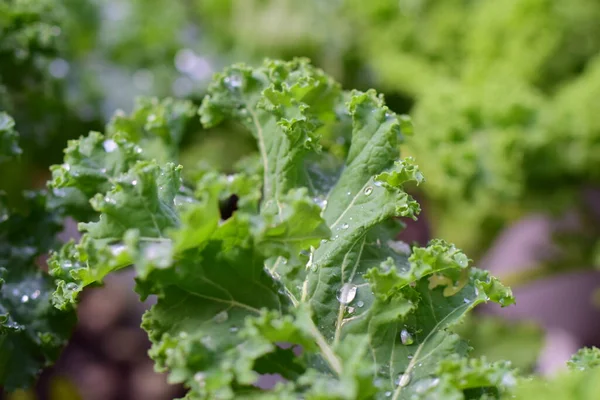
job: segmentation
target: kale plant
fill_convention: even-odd
[[[511,395],[519,379],[509,363],[469,357],[470,346],[452,330],[474,307],[489,300],[506,307],[514,302],[511,291],[483,270],[470,266],[469,258],[452,244],[434,239],[425,248],[395,240],[404,225],[401,218],[417,218],[421,207],[406,191],[425,181],[413,159],[400,157],[399,146],[412,129],[409,120],[392,112],[375,92],[344,91],[332,79],[301,58],[290,62],[267,61],[258,69],[237,64],[216,75],[198,112],[206,129],[226,121],[236,123],[253,133],[259,154],[239,161],[234,174],[226,175],[210,169],[195,172],[192,178],[183,179],[178,150],[184,129],[197,114],[191,101],[140,99],[131,115],[117,113],[102,133],[95,132],[68,143],[63,164],[53,166],[48,195],[29,196],[33,206],[28,215],[1,213],[0,316],[0,383],[10,390],[29,383],[39,369],[54,359],[73,322],[73,314],[80,292],[86,287],[100,284],[109,273],[131,266],[136,270],[136,290],[142,299],[157,295],[157,303],[144,315],[142,323],[153,345],[149,353],[159,371],[168,371],[171,383],[183,383],[189,390],[187,399],[486,399]],[[35,259],[52,246],[59,215],[77,218],[82,237],[53,252],[48,261],[51,279],[37,270]],[[259,387],[263,376],[275,377],[279,382],[269,389]],[[0,144],[14,139],[10,125],[5,123]],[[591,351],[575,358],[590,366],[597,354]]]

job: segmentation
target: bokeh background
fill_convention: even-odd
[[[415,194],[423,206],[421,218],[400,235],[405,241],[424,243],[432,236],[456,242],[479,266],[489,269],[514,288],[518,305],[506,309],[484,308],[460,327],[480,355],[512,361],[524,371],[553,374],[578,347],[600,343],[600,43],[600,2],[596,0],[254,0],[0,0],[0,108],[14,116],[21,138],[22,158],[1,165],[0,186],[16,202],[21,189],[44,187],[50,165],[61,162],[67,140],[101,130],[116,110],[131,111],[138,96],[187,98],[199,104],[213,73],[234,62],[257,64],[265,58],[307,57],[350,89],[376,88],[394,111],[412,116],[415,133],[402,147],[403,155],[414,155],[427,180]],[[145,307],[132,291],[133,273],[124,271],[84,295],[78,311],[79,321],[73,339],[56,366],[45,372],[34,390],[13,394],[6,399],[123,399],[166,400],[183,394],[181,388],[167,384],[165,376],[155,373],[146,353],[149,344],[138,323]],[[184,170],[189,174],[209,163],[227,171],[240,156],[255,151],[252,138],[232,125],[203,131],[198,123],[190,126],[181,147]],[[78,235],[73,220],[65,226],[64,238]]]

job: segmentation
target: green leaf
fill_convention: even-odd
[[[195,112],[193,105],[187,101],[168,99],[162,101],[152,98],[138,98],[131,116],[118,112],[106,127],[106,136],[92,131],[88,136],[69,141],[68,146],[65,150],[64,164],[51,166],[52,178],[49,184],[54,196],[51,203],[53,207],[63,206],[69,214],[81,219],[88,219],[94,214],[89,205],[89,200],[99,193],[104,194],[112,188],[114,180],[126,173],[140,160],[158,160],[162,165],[168,160],[177,160],[178,147],[186,127]]]
[[[310,178],[303,161],[308,151],[319,149],[319,129],[327,121],[334,118],[334,105],[341,95],[339,85],[321,71],[311,66],[307,61],[302,59],[286,63],[278,61],[267,61],[262,68],[255,69],[242,65],[236,65],[217,75],[214,82],[209,87],[209,94],[204,100],[200,109],[201,121],[205,127],[212,127],[227,117],[239,121],[251,131],[257,140],[263,171],[263,186],[264,200],[263,209],[268,210],[279,206],[281,196],[301,182],[310,188]]]
[[[91,132],[87,137],[69,141],[68,146],[65,150],[64,164],[51,166],[52,176],[49,186],[54,196],[52,206],[64,206],[70,214],[83,218],[89,218],[93,213],[88,202],[94,195],[108,191],[111,187],[110,179],[126,172],[139,160],[142,149],[138,146],[120,137],[108,138],[98,132]]]
[[[52,273],[59,281],[54,300],[58,307],[69,307],[83,287],[101,282],[108,272],[133,264],[137,272],[137,291],[143,298],[156,294],[158,301],[144,316],[143,324],[152,342],[151,355],[160,371],[169,371],[169,380],[189,387],[188,399],[279,398],[334,399],[411,399],[429,393],[468,398],[477,393],[499,394],[508,389],[509,365],[468,359],[469,346],[451,331],[476,305],[490,300],[507,306],[514,301],[511,292],[486,272],[470,267],[468,257],[451,244],[436,239],[422,249],[394,240],[403,225],[396,217],[416,218],[421,208],[404,188],[424,181],[413,158],[401,159],[397,148],[407,123],[389,110],[376,92],[342,92],[336,83],[302,59],[289,62],[267,61],[257,69],[238,64],[217,75],[199,111],[202,124],[211,127],[229,118],[240,123],[253,134],[258,144],[258,163],[241,163],[242,172],[227,177],[212,171],[196,173],[195,190],[180,178],[180,168],[169,162],[136,160],[86,192],[97,218],[79,225],[86,233],[78,244],[70,243],[51,258]],[[283,380],[269,392],[257,387],[262,374],[276,374]],[[332,133],[341,130],[350,141],[348,148],[336,150],[329,142]],[[135,145],[138,136],[114,134],[115,150]],[[87,165],[85,155],[76,164]]]
[[[595,368],[582,371],[576,370],[561,373],[551,379],[537,378],[525,380],[520,382],[512,398],[518,400],[530,400],[555,399],[590,400],[597,398],[598,390],[600,390],[599,381],[600,373],[600,369]]]
[[[590,400],[595,399],[600,388],[598,384],[600,373],[600,351],[595,347],[590,348],[582,348],[575,354],[571,358],[567,363],[569,369],[558,374],[550,378],[538,377],[534,377],[522,380],[518,385],[512,397],[517,400],[544,399],[549,398],[583,400]]]
[[[595,347],[590,348],[582,348],[575,354],[571,358],[567,363],[568,367],[573,370],[585,370],[595,368],[600,366],[600,350]]]
[[[42,368],[51,364],[58,356],[75,323],[75,316],[72,310],[62,312],[53,307],[50,300],[54,287],[50,278],[42,272],[37,264],[38,258],[46,253],[54,243],[56,234],[60,229],[60,220],[54,215],[45,211],[45,198],[43,194],[25,193],[25,212],[10,212],[1,198],[0,209],[0,385],[10,391],[28,386],[32,383]]]
[[[18,144],[18,133],[14,129],[15,124],[13,119],[7,114],[3,112],[0,112],[0,162],[9,159],[13,158],[21,154],[21,150]]]
[[[86,223],[80,223],[79,228],[86,233],[79,244],[70,243],[64,246],[60,252],[53,254],[49,261],[51,275],[58,279],[57,284],[58,289],[54,299],[56,305],[62,308],[75,301],[79,292],[86,286],[101,283],[108,273],[127,266],[133,262],[133,252],[145,251],[149,258],[169,257],[169,249],[163,246],[166,233],[168,229],[179,225],[179,217],[175,210],[175,198],[178,194],[181,183],[179,175],[180,168],[171,163],[160,169],[155,162],[140,161],[127,172],[112,181],[113,188],[105,194],[97,194],[91,201],[93,209],[100,214],[98,221]],[[129,248],[117,243],[122,240],[129,244]]]
[[[178,148],[190,120],[196,114],[196,110],[192,102],[185,100],[175,100],[170,98],[160,101],[155,98],[140,97],[136,99],[134,109],[129,116],[121,112],[117,112],[106,127],[107,137],[120,136],[131,142],[136,143],[144,150],[144,159],[155,159],[162,163],[177,160],[179,152]]]

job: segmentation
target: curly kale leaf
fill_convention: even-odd
[[[520,400],[555,398],[559,399],[590,400],[596,398],[599,389],[598,378],[600,375],[600,351],[595,347],[590,348],[582,348],[567,362],[568,370],[560,373],[550,378],[535,377],[527,379],[523,379],[519,384],[516,390],[513,398]]]
[[[21,212],[9,210],[2,198],[0,204],[0,386],[4,386],[9,391],[30,385],[43,367],[51,364],[57,358],[75,323],[75,315],[72,310],[60,311],[52,305],[51,299],[54,288],[53,281],[37,266],[37,260],[54,245],[56,233],[60,230],[60,219],[45,210],[45,195],[38,193],[25,193],[25,210]]]
[[[7,114],[3,112],[0,112],[0,162],[13,158],[21,154],[21,150],[18,144],[18,133],[14,129],[15,124],[13,119]]]
[[[404,188],[424,181],[412,158],[401,159],[398,151],[406,121],[395,115],[375,92],[344,92],[333,80],[303,59],[289,62],[267,61],[258,69],[238,64],[216,76],[199,111],[202,123],[208,128],[227,120],[244,125],[257,140],[257,162],[242,164],[246,168],[232,175],[204,172],[191,187],[180,178],[180,166],[145,156],[149,150],[133,135],[115,134],[113,151],[126,153],[128,146],[135,149],[129,163],[110,164],[102,137],[93,134],[71,144],[71,148],[85,148],[88,140],[96,150],[69,159],[70,172],[59,166],[53,185],[69,182],[92,206],[94,218],[79,224],[85,234],[79,243],[70,243],[51,258],[52,273],[60,282],[53,301],[61,308],[68,308],[85,286],[100,283],[108,272],[133,264],[137,272],[137,290],[143,298],[154,293],[159,300],[142,319],[153,345],[150,353],[159,370],[169,371],[170,381],[184,383],[190,390],[187,398],[401,399],[445,397],[463,399],[479,394],[497,395],[509,389],[514,379],[509,364],[468,358],[469,346],[450,329],[477,305],[490,300],[506,306],[513,302],[512,293],[488,273],[469,266],[469,259],[453,245],[437,239],[425,247],[414,247],[394,239],[403,226],[396,217],[416,218],[421,208]],[[106,167],[106,175],[89,182],[68,175],[92,162]],[[339,152],[324,144],[334,131],[345,130],[350,143],[346,150]],[[270,390],[259,389],[264,376],[277,376],[280,382]]]

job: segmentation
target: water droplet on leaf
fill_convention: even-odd
[[[392,250],[398,254],[405,255],[410,255],[411,251],[411,247],[406,242],[389,240],[387,244]]]
[[[356,295],[357,290],[357,286],[353,284],[349,283],[345,283],[340,289],[337,294],[337,298],[340,303],[343,304],[347,304],[353,301]]]
[[[23,303],[27,303],[29,300],[29,296],[25,295],[24,294],[21,298],[21,302]]]
[[[320,197],[316,197],[312,199],[321,209],[325,209],[325,208],[327,205],[327,200]]]
[[[122,244],[116,244],[118,245],[113,245],[109,246],[111,252],[113,256],[117,256],[121,254],[126,248],[126,246]]]
[[[198,372],[194,375],[194,379],[202,388],[205,384],[205,374],[202,372]]]
[[[362,301],[358,301],[357,303],[357,307],[362,308],[364,306],[364,302]]]
[[[222,311],[215,315],[215,317],[213,318],[216,323],[222,323],[228,320],[228,312],[226,311]]]
[[[400,334],[401,341],[403,345],[410,345],[414,343],[414,340],[412,335],[408,330],[404,329],[403,329]]]
[[[232,76],[225,77],[224,81],[229,88],[236,89],[242,86],[242,79],[240,76],[236,75],[232,75]]]
[[[348,229],[349,227],[350,226],[346,223],[345,223],[340,227],[343,229]]]
[[[411,379],[410,374],[406,373],[404,374],[400,374],[398,377],[397,382],[396,382],[398,386],[403,387],[407,386],[409,384],[410,380]]]
[[[369,186],[365,189],[364,194],[367,196],[371,195],[371,194],[373,190],[373,188]]]
[[[117,144],[114,140],[110,139],[108,139],[103,142],[103,144],[104,150],[108,153],[112,152],[117,149],[118,145]]]
[[[502,378],[502,383],[504,386],[511,387],[517,384],[515,377],[512,374],[508,373],[506,373]]]

